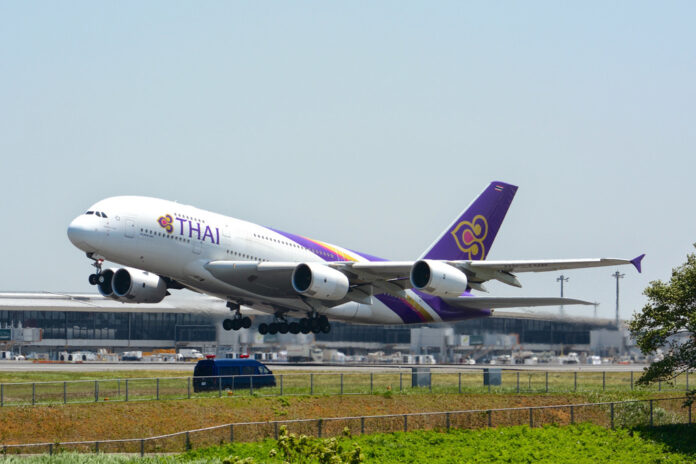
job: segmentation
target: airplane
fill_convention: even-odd
[[[116,196],[99,201],[70,223],[67,232],[70,241],[91,259],[96,270],[88,279],[102,295],[120,302],[158,304],[174,289],[187,289],[224,300],[231,313],[222,323],[225,330],[249,329],[253,321],[241,311],[243,307],[274,315],[273,323],[260,323],[258,330],[261,334],[290,333],[328,333],[331,329],[330,321],[389,325],[446,322],[490,316],[495,308],[593,304],[582,300],[552,297],[502,297],[477,295],[473,291],[488,292],[484,283],[494,280],[515,287],[522,286],[516,274],[631,264],[640,272],[644,254],[630,260],[609,258],[587,259],[490,261],[485,260],[517,190],[515,185],[493,181],[415,261],[390,261],[336,245],[162,199],[140,196]],[[105,259],[121,267],[103,267]]]

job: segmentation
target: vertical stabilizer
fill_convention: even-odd
[[[484,260],[488,255],[495,238],[517,190],[517,186],[500,182],[492,182],[445,231],[429,248],[419,259],[462,260]]]

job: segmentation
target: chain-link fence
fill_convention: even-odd
[[[346,427],[354,434],[366,434],[416,430],[426,430],[473,429],[489,427],[524,425],[535,427],[549,424],[568,425],[587,422],[611,428],[692,423],[692,407],[684,405],[685,397],[581,404],[456,411],[290,420],[263,422],[234,423],[146,438],[55,443],[11,444],[0,445],[0,452],[7,454],[46,453],[51,454],[62,451],[147,454],[179,452],[230,442],[250,442],[270,438],[278,438],[280,427],[286,425],[288,432],[318,437],[340,436]]]
[[[297,373],[203,377],[168,377],[11,383],[0,384],[0,406],[41,405],[45,404],[159,400],[237,396],[346,395],[415,391],[442,393],[479,393],[484,392],[523,393],[610,391],[627,391],[639,388],[635,383],[641,373],[630,371],[541,371],[487,368],[455,371],[424,368],[415,368],[381,372]],[[643,391],[688,391],[694,384],[688,373],[684,373],[671,382],[659,382],[648,387],[640,386]]]

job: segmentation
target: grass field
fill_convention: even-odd
[[[138,401],[226,396],[227,392],[220,390],[196,393],[191,386],[190,371],[107,371],[86,373],[44,372],[0,373],[0,402],[1,406],[90,402]],[[482,372],[465,370],[460,373],[445,373],[432,369],[431,386],[424,389],[436,393],[480,393],[489,391],[499,393],[592,392],[596,391],[613,392],[637,391],[648,392],[685,392],[687,388],[687,375],[682,375],[672,383],[665,383],[644,387],[637,387],[638,373],[623,372],[565,371],[546,372],[540,371],[502,371],[502,385],[489,387],[484,385]],[[406,392],[414,390],[411,386],[411,371],[405,370],[374,373],[322,373],[290,372],[276,373],[276,387],[236,389],[234,395],[279,396],[302,395],[332,395],[369,394],[390,389],[395,392]]]
[[[613,430],[589,424],[581,424],[576,426],[531,428],[523,426],[470,430],[400,432],[340,438],[336,441],[311,439],[297,448],[290,448],[285,455],[277,440],[267,440],[255,443],[237,443],[207,448],[173,456],[138,458],[118,456],[67,454],[50,457],[19,458],[5,457],[3,462],[42,463],[60,464],[65,463],[98,464],[105,463],[205,463],[235,462],[232,457],[245,458],[245,462],[264,463],[300,462],[310,463],[327,462],[308,456],[314,450],[329,450],[345,459],[336,462],[350,462],[344,458],[360,456],[363,462],[376,463],[510,463],[545,463],[594,464],[598,462],[635,464],[652,463],[687,463],[696,461],[696,426],[667,426]],[[300,457],[292,452],[298,448],[305,456]]]

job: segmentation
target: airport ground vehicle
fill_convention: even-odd
[[[194,369],[193,386],[195,392],[208,390],[254,388],[276,386],[276,381],[274,375],[265,365],[254,359],[206,359],[198,362]]]

